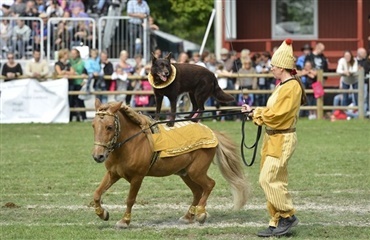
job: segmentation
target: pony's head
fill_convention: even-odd
[[[95,108],[96,112],[92,124],[94,131],[94,148],[92,154],[92,156],[96,162],[100,163],[104,162],[107,158],[110,152],[114,150],[116,143],[120,133],[120,125],[118,116],[117,112],[121,107],[122,103],[118,102],[106,104],[102,104],[100,100],[97,97],[95,103]]]

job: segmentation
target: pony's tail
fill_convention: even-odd
[[[234,200],[234,210],[240,209],[246,204],[249,194],[249,185],[243,170],[243,167],[241,163],[241,159],[238,153],[238,148],[232,140],[228,137],[222,133],[214,131],[217,137],[219,143],[217,147],[216,155],[217,163],[221,173],[226,180],[230,184]]]

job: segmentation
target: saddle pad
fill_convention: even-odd
[[[170,157],[177,156],[183,154],[202,148],[212,148],[218,146],[218,141],[215,135],[211,129],[204,125],[200,123],[196,123],[189,121],[184,122],[176,122],[174,127],[169,127],[164,124],[159,124],[159,133],[152,134],[154,145],[154,152],[160,151],[160,157]]]

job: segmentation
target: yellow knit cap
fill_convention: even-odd
[[[294,69],[295,67],[295,59],[293,55],[292,40],[290,39],[286,39],[275,52],[272,57],[271,60],[271,65],[282,68],[287,69]]]

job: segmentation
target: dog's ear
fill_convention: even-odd
[[[169,61],[171,61],[172,56],[172,52],[169,52],[165,58]]]

